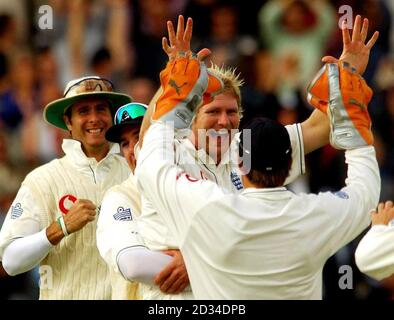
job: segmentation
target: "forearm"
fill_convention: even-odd
[[[83,59],[82,54],[83,32],[85,22],[84,13],[81,8],[84,4],[83,1],[77,1],[70,1],[70,10],[69,17],[67,23],[67,38],[69,45],[69,56],[71,63],[72,71],[74,75],[79,75],[83,73]]]
[[[161,185],[159,180],[165,180],[167,176],[167,172],[174,163],[174,128],[166,124],[157,123],[150,126],[149,134],[145,136],[145,143],[139,154],[139,157],[137,161],[137,165],[136,174],[138,181],[144,188],[148,194],[152,192],[156,195],[161,191],[160,187]],[[177,170],[173,169],[174,173]]]
[[[329,142],[329,136],[330,128],[329,121],[327,117],[324,113],[319,110],[315,109],[312,113],[308,119],[301,123],[303,138],[304,150],[305,154],[309,153],[328,144]]]
[[[4,252],[2,263],[5,270],[8,274],[13,276],[30,270],[40,263],[48,254],[52,247],[46,235],[46,229],[45,229],[37,233],[21,238],[19,238],[11,242],[7,247]]]
[[[49,242],[53,245],[57,245],[65,236],[61,228],[57,222],[58,221],[53,221],[46,229],[46,236]]]
[[[110,19],[107,36],[107,43],[111,53],[112,59],[114,63],[114,69],[118,71],[123,71],[127,69],[130,63],[130,50],[128,44],[128,23],[129,19],[127,1],[119,1],[112,3],[110,9]]]
[[[147,110],[144,116],[143,121],[141,125],[139,136],[139,145],[141,149],[143,142],[146,131],[148,130],[151,124],[151,120],[155,107],[155,105],[158,99],[163,92],[162,88],[160,87],[157,91],[154,96],[150,102]]]
[[[346,181],[346,187],[342,190],[351,192],[359,199],[358,208],[355,206],[355,210],[369,211],[376,208],[379,200],[380,190],[380,175],[374,148],[370,146],[360,148],[346,151],[345,155],[348,166],[348,173]]]
[[[126,280],[131,281],[139,282],[151,285],[154,285],[154,278],[173,258],[160,252],[152,251],[144,247],[131,247],[122,250],[118,255],[117,260],[118,267],[120,272]]]

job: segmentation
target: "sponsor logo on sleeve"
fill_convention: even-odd
[[[21,203],[17,203],[11,207],[11,219],[16,219],[20,217],[23,213],[23,209],[22,208]]]
[[[239,190],[243,189],[243,185],[241,180],[238,174],[234,172],[231,172],[231,180],[233,184],[236,188],[238,190]]]
[[[120,221],[131,221],[132,219],[132,213],[130,209],[131,208],[126,208],[126,209],[122,207],[118,207],[117,211],[113,216],[115,220]]]
[[[339,192],[335,192],[334,195],[342,199],[349,199],[349,196],[346,192],[342,191],[337,191]]]

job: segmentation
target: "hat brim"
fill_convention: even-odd
[[[64,130],[68,130],[68,129],[64,121],[63,116],[67,108],[73,104],[87,97],[97,97],[107,99],[111,102],[111,106],[113,113],[121,106],[126,104],[132,102],[131,97],[125,94],[110,92],[91,92],[89,93],[84,93],[71,97],[58,99],[48,104],[44,109],[44,118],[46,122]]]
[[[121,135],[124,128],[128,127],[132,127],[141,126],[143,119],[143,117],[138,117],[140,118],[133,119],[126,122],[124,122],[120,124],[114,125],[108,129],[105,135],[106,140],[110,141],[111,142],[120,143],[121,141]]]

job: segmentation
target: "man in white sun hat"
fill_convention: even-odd
[[[120,151],[118,144],[111,144],[105,138],[106,131],[111,127],[113,116],[119,107],[132,101],[131,97],[115,92],[111,81],[101,78],[92,76],[74,80],[68,83],[64,92],[64,97],[48,104],[44,111],[44,119],[52,125],[69,131],[71,139],[64,139],[62,147],[66,155],[37,168],[27,175],[8,213],[0,234],[0,259],[7,274],[14,275],[25,272],[40,264],[40,299],[111,299],[111,288],[107,266],[100,256],[96,244],[96,225],[102,198],[107,189],[124,181],[129,176],[130,171],[124,158],[116,154]]]

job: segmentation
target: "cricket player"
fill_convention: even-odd
[[[105,133],[112,124],[112,119],[118,107],[132,101],[130,96],[115,92],[112,83],[108,80],[93,75],[70,81],[65,88],[64,97],[48,104],[44,110],[44,119],[49,123],[59,128],[69,131],[71,138],[63,140],[62,146],[65,156],[54,160],[34,170],[26,176],[8,213],[0,234],[0,258],[7,273],[11,275],[21,274],[40,264],[40,299],[111,299],[111,288],[109,274],[105,261],[100,257],[96,244],[96,224],[103,196],[107,189],[122,182],[128,178],[130,171],[124,158],[118,155],[119,145],[110,143],[105,138]]]
[[[189,284],[186,268],[179,250],[164,253],[147,249],[142,238],[139,234],[137,221],[141,211],[140,194],[136,186],[132,173],[128,179],[119,185],[111,187],[104,196],[97,225],[97,244],[100,254],[109,266],[110,270],[112,290],[112,299],[137,299],[144,296],[138,292],[138,282],[144,283],[149,286],[155,286],[154,281],[155,276],[161,271],[165,272],[171,282],[166,291],[170,297],[182,298],[180,294]],[[120,107],[117,111],[114,118],[114,125],[107,131],[105,136],[108,141],[118,143],[131,171],[134,172],[136,163],[134,151],[135,145],[138,141],[140,128],[147,106],[143,104],[133,102]]]
[[[250,172],[244,171],[242,178],[244,189],[240,194],[232,194],[210,181],[192,176],[174,162],[174,127],[165,122],[172,121],[178,129],[182,127],[177,116],[187,114],[187,110],[196,110],[203,99],[203,94],[216,92],[211,84],[213,75],[208,73],[204,64],[193,56],[180,54],[168,64],[164,73],[169,75],[161,78],[163,93],[159,99],[152,117],[153,123],[146,135],[138,158],[136,174],[139,188],[152,203],[179,245],[184,257],[194,295],[198,299],[322,299],[322,271],[325,261],[341,247],[355,238],[369,223],[369,212],[377,203],[379,197],[380,179],[374,148],[369,115],[366,107],[372,96],[372,92],[358,73],[345,61],[327,64],[310,89],[319,104],[317,108],[329,114],[331,131],[330,140],[334,147],[346,150],[346,159],[349,166],[347,185],[337,193],[321,193],[317,195],[295,195],[283,187],[292,163],[292,148],[288,132],[284,127],[268,119],[256,119],[248,127],[251,131],[251,142],[249,146],[242,132],[239,144],[239,156],[245,161],[249,156],[251,161]],[[371,49],[377,35],[365,46]],[[361,24],[359,17],[356,22],[359,29]],[[173,84],[185,84],[181,89]]]

